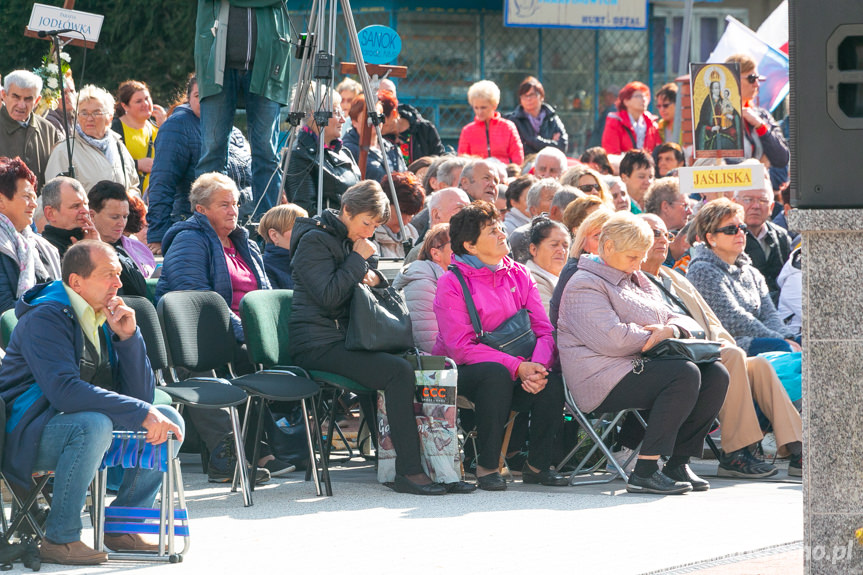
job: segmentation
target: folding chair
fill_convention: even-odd
[[[169,433],[167,441],[157,446],[146,444],[146,432],[135,432],[114,430],[112,443],[104,457],[102,467],[97,473],[91,486],[94,512],[94,549],[104,551],[104,533],[117,534],[127,533],[146,534],[159,534],[159,547],[157,551],[117,552],[108,553],[109,559],[148,561],[181,562],[190,545],[189,524],[179,459],[173,455],[175,450],[173,433]],[[159,508],[105,507],[108,468],[119,464],[127,469],[137,467],[162,469],[163,475]],[[184,538],[183,549],[177,553],[175,542],[177,536]]]
[[[646,428],[647,424],[636,409],[627,409],[614,413],[603,413],[595,412],[588,414],[583,413],[576,404],[568,387],[564,385],[566,407],[571,413],[585,434],[577,443],[562,461],[557,465],[557,469],[563,468],[588,441],[592,442],[592,446],[575,467],[570,477],[570,485],[583,485],[607,483],[619,477],[626,482],[629,477],[625,470],[615,459],[608,444],[611,434],[622,420],[629,412],[633,412],[640,424]],[[598,449],[602,453],[599,460],[591,465],[590,461]],[[606,471],[605,463],[611,464],[615,471]],[[586,480],[576,481],[580,477],[587,477]],[[636,457],[637,448],[631,457]],[[626,461],[624,466],[630,462]]]
[[[309,452],[309,465],[306,475],[306,480],[313,476],[317,494],[321,496],[321,480],[325,484],[327,496],[332,496],[332,489],[319,428],[320,424],[315,400],[320,392],[320,386],[309,378],[308,372],[294,365],[288,352],[289,344],[288,323],[292,305],[293,292],[289,290],[256,290],[246,294],[240,302],[240,309],[248,353],[258,372],[235,379],[232,383],[246,390],[250,395],[244,426],[245,435],[255,397],[260,408],[255,433],[253,461],[257,460],[264,419],[263,408],[269,401],[299,401],[301,405]],[[315,447],[321,455],[321,473],[318,472],[318,461],[315,455]],[[315,426],[310,426],[310,412]]]

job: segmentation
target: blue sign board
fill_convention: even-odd
[[[364,28],[358,32],[358,38],[363,58],[366,63],[371,64],[383,65],[392,63],[400,54],[402,46],[402,42],[397,32],[393,29],[389,27],[381,25],[371,25]]]

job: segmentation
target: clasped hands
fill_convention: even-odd
[[[521,381],[522,388],[526,391],[533,394],[538,393],[544,389],[548,380],[548,371],[541,363],[525,361],[519,365],[517,373],[518,377]]]

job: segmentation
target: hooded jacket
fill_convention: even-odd
[[[327,208],[323,213],[313,218],[297,218],[291,238],[291,245],[294,292],[290,322],[290,352],[295,358],[310,349],[345,340],[351,300],[354,288],[361,282],[367,271],[375,266],[375,262],[364,260],[358,253],[353,251],[353,242],[347,238],[347,229],[336,211]]]
[[[509,120],[515,124],[522,142],[525,156],[536,153],[548,146],[554,146],[566,154],[568,142],[568,136],[564,124],[554,109],[550,105],[543,103],[541,107],[545,112],[538,135],[534,130],[527,113],[521,105],[505,116]],[[555,134],[561,135],[557,140],[552,139]]]
[[[520,165],[524,162],[525,153],[517,128],[512,122],[503,118],[499,112],[495,111],[491,119],[486,122],[475,120],[464,126],[459,137],[458,148],[458,155],[474,155],[482,158],[495,157],[505,164],[512,163]]]
[[[232,302],[233,290],[223,247],[218,236],[206,216],[196,212],[190,219],[178,222],[171,227],[163,238],[162,249],[165,255],[161,274],[156,287],[155,297],[157,303],[167,292],[184,290],[213,291],[223,297],[230,308]],[[257,281],[258,289],[271,289],[264,267],[262,257],[257,245],[251,241],[245,228],[237,226],[228,236],[240,256],[252,271]],[[231,318],[234,334],[238,342],[245,342],[240,318],[232,311]]]
[[[155,382],[140,330],[124,341],[120,341],[105,323],[102,328],[105,332],[113,377],[120,393],[111,392],[81,380],[79,364],[84,348],[84,335],[61,280],[32,287],[14,306],[19,321],[13,333],[0,369],[0,395],[6,403],[7,420],[3,470],[12,481],[23,486],[30,485],[31,475],[43,429],[52,417],[61,412],[71,413],[87,411],[101,413],[111,418],[115,426],[139,429],[153,402]]]
[[[398,106],[398,115],[408,121],[409,125],[408,129],[398,135],[398,144],[394,134],[384,137],[399,149],[407,164],[425,156],[437,156],[445,154],[446,150],[442,143],[436,127],[429,121],[425,119],[415,107],[401,102]]]
[[[449,271],[439,279],[434,304],[434,308],[440,330],[433,351],[434,355],[444,355],[453,359],[458,365],[488,362],[500,363],[508,369],[513,380],[517,379],[518,368],[523,361],[533,361],[551,369],[556,358],[553,329],[541,301],[539,293],[529,271],[522,265],[506,256],[495,271],[485,267],[478,269],[457,261],[452,261],[461,272],[471,293],[484,331],[493,331],[506,320],[522,309],[527,309],[537,341],[532,358],[515,357],[478,342],[470,320],[461,284],[453,272]]]
[[[291,275],[292,273],[291,254],[290,250],[280,247],[268,242],[265,245],[263,255],[264,268],[273,289],[293,289],[294,285]]]
[[[438,332],[438,324],[434,309],[434,302],[438,281],[446,271],[436,263],[429,260],[416,260],[402,270],[393,282],[393,288],[404,291],[404,299],[409,311],[412,325],[414,344],[423,352],[432,353]]]

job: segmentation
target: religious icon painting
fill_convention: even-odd
[[[690,67],[690,76],[692,100],[694,154],[695,158],[742,158],[744,154],[743,140],[742,104],[739,65],[735,63],[719,64],[706,64],[692,63]]]

